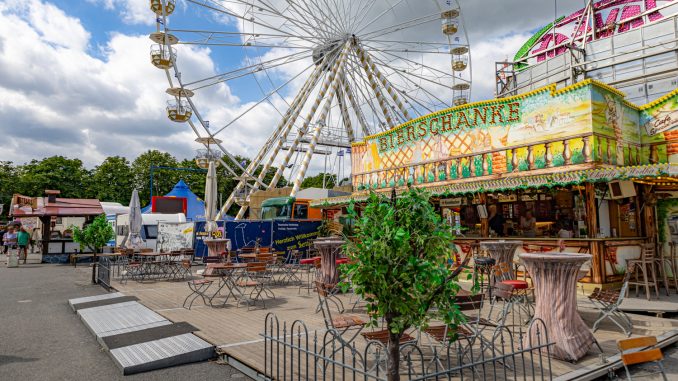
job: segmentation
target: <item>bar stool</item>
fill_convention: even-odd
[[[663,250],[660,250],[661,254],[657,257],[657,262],[660,267],[660,269],[664,271],[664,278],[666,282],[668,279],[668,275],[666,275],[666,269],[665,265],[668,264],[668,268],[670,269],[672,275],[673,285],[678,294],[678,266],[676,263],[676,243],[669,241],[668,243],[669,251],[669,255],[665,257]],[[660,244],[660,248],[663,248],[663,244]]]
[[[627,259],[627,268],[634,275],[633,280],[629,282],[629,285],[636,285],[636,296],[638,296],[638,286],[642,286],[645,288],[647,300],[650,300],[651,296],[650,287],[654,287],[658,299],[659,297],[659,291],[656,274],[655,267],[657,263],[655,244],[653,243],[642,244],[640,259]],[[665,281],[665,286],[667,286],[668,281]],[[642,280],[638,277],[642,274]],[[668,286],[667,288],[667,296],[668,294]],[[662,271],[661,266],[660,267],[660,271]]]
[[[479,288],[480,286],[480,293],[485,293],[486,291],[491,299],[492,288],[491,283],[492,269],[496,263],[495,259],[490,257],[474,257],[473,281],[474,285],[480,275]]]

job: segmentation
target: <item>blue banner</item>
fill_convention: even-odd
[[[290,250],[295,250],[306,251],[312,244],[314,239],[318,238],[318,230],[322,221],[275,221],[273,225],[273,246],[276,251],[288,252]]]
[[[209,234],[205,231],[205,221],[195,221],[194,224],[194,236],[193,245],[196,257],[202,257],[208,255],[208,250],[206,246],[203,241]],[[224,238],[224,221],[217,221],[218,229],[217,231],[212,232],[212,238]]]
[[[231,250],[235,251],[246,247],[254,247],[259,239],[259,245],[263,247],[273,247],[274,251],[285,252],[295,249],[305,251],[311,246],[313,241],[318,237],[318,230],[322,221],[281,221],[244,220],[240,221],[218,221],[219,230],[212,233],[212,238],[227,238],[231,240]],[[207,255],[207,248],[203,241],[207,234],[204,229],[205,222],[195,222],[194,248],[196,257],[202,257]]]

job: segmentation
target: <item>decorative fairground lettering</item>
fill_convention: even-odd
[[[502,126],[521,121],[521,105],[519,99],[511,102],[449,110],[445,112],[432,115],[422,119],[413,120],[377,137],[377,146],[380,153],[391,151],[435,135],[449,135],[476,128],[484,128],[492,126]]]

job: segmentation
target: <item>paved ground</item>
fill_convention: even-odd
[[[90,285],[86,271],[62,265],[28,265],[18,268],[7,269],[3,259],[0,263],[0,352],[0,380],[42,381],[53,380],[160,380],[164,381],[197,379],[216,380],[248,380],[248,378],[229,366],[210,362],[205,362],[123,377],[108,355],[100,347],[91,334],[68,306],[67,299],[93,295],[106,292],[99,286]]]

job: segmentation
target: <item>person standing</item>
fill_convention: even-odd
[[[527,210],[524,215],[520,220],[520,228],[523,232],[524,237],[534,238],[536,235],[536,219],[533,215],[533,213],[531,210]]]
[[[7,232],[4,234],[3,239],[4,253],[7,253],[9,249],[10,250],[14,249],[16,245],[16,234],[13,227],[8,227]]]
[[[488,206],[488,213],[489,211],[488,222],[490,231],[492,231],[498,236],[505,236],[505,221],[504,217],[502,213],[498,213],[497,205],[493,204]]]
[[[4,244],[4,236],[7,231],[7,227],[5,226],[1,226],[0,229],[0,245],[2,245],[2,250],[4,255],[5,254],[7,253],[7,249],[5,245]]]
[[[27,262],[28,246],[30,242],[30,234],[26,231],[24,227],[22,226],[17,234],[17,242],[19,250],[19,259],[21,259],[23,251],[23,263],[26,264]]]

